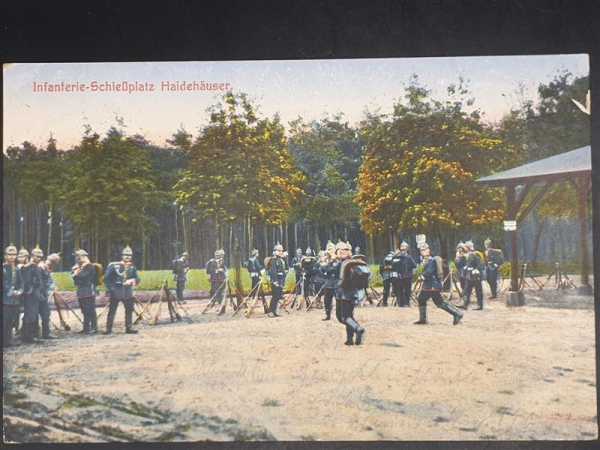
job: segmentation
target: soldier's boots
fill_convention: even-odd
[[[33,343],[35,342],[34,338],[35,330],[35,324],[23,321],[22,326],[22,339],[23,343]]]
[[[427,306],[426,304],[424,305],[419,305],[419,320],[413,323],[416,324],[426,324],[428,323],[427,318]]]
[[[347,326],[347,328],[349,327],[356,336],[355,341],[355,345],[360,345],[364,340],[365,329],[358,324],[353,318],[349,317],[350,318],[346,318],[345,322]]]
[[[114,310],[109,307],[109,310],[107,316],[106,330],[105,330],[104,334],[108,335],[112,333],[112,330],[114,322],[116,311],[116,307]]]
[[[326,309],[326,317],[323,319],[321,320],[326,321],[331,320],[331,311],[330,309]]]
[[[465,309],[463,310],[468,310],[468,309],[470,302],[470,297],[467,297],[465,294],[463,297],[463,303],[462,305],[458,305],[458,308]]]
[[[126,309],[126,321],[125,319],[126,325],[126,334],[137,334],[138,332],[139,331],[133,329],[132,326],[133,307]]]
[[[354,336],[354,330],[348,325],[346,325],[346,330],[347,338],[344,344],[347,345],[354,345],[353,334]]]
[[[440,305],[440,308],[453,315],[453,325],[457,325],[463,317],[463,313],[458,310],[455,306],[446,302],[445,302]]]

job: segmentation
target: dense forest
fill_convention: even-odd
[[[279,241],[292,253],[296,247],[322,248],[328,240],[348,239],[375,260],[403,239],[414,245],[414,234],[425,233],[437,251],[448,257],[457,240],[473,238],[479,246],[487,235],[503,243],[502,219],[504,211],[502,191],[481,187],[474,180],[493,172],[590,144],[590,118],[577,109],[571,99],[584,99],[590,83],[587,77],[577,78],[566,72],[557,74],[549,84],[539,84],[537,101],[526,100],[522,90],[515,93],[519,103],[497,124],[488,124],[463,79],[448,86],[445,100],[436,100],[415,76],[400,92],[392,113],[365,112],[363,120],[352,127],[341,112],[308,122],[300,117],[285,126],[278,116],[265,117],[244,93],[227,93],[209,109],[207,123],[200,124],[196,135],[180,127],[163,145],[148,142],[143,135],[128,135],[126,120],[116,116],[114,125],[103,134],[84,123],[81,141],[73,148],[61,148],[51,134],[45,147],[38,147],[27,141],[7,148],[3,155],[3,241],[30,248],[38,244],[46,251],[63,252],[66,267],[72,263],[74,248],[85,247],[94,259],[104,263],[117,257],[123,245],[132,245],[138,266],[144,269],[166,268],[177,254],[187,248],[193,266],[203,266],[217,248],[224,248],[228,258],[245,258],[254,246],[265,257]],[[520,230],[523,254],[527,259],[572,260],[577,257],[577,245],[572,244],[576,214],[574,193],[568,184],[556,186]]]

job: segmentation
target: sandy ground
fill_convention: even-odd
[[[323,310],[294,311],[279,318],[267,318],[258,310],[253,318],[217,316],[215,311],[199,314],[206,301],[185,304],[193,320],[169,323],[165,305],[160,325],[140,324],[138,336],[122,334],[122,322],[118,322],[113,335],[84,336],[61,332],[61,338],[47,343],[9,348],[4,354],[4,439],[19,442],[258,440],[464,440],[597,439],[594,315],[592,300],[546,290],[542,296],[532,291],[528,306],[508,309],[501,300],[489,303],[484,311],[468,311],[462,323],[453,327],[450,315],[429,304],[429,326],[415,326],[418,308],[357,308],[355,316],[367,330],[365,346],[345,347],[345,329],[336,321],[323,322]],[[69,318],[75,332],[81,328],[76,319]],[[123,311],[120,305],[117,318],[122,321]]]

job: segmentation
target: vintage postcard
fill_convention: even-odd
[[[585,54],[547,55],[195,62],[21,63],[3,64],[3,440],[13,443],[263,441],[589,440],[598,438],[593,283],[589,56]]]

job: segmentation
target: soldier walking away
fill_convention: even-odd
[[[303,256],[302,249],[297,247],[296,253],[291,262],[291,267],[293,268],[295,275],[295,294],[298,295],[301,293],[302,288],[302,284],[300,281],[302,278],[302,266],[301,264]]]
[[[394,256],[394,252],[390,251],[384,258],[379,267],[380,274],[382,278],[383,282],[383,295],[382,306],[388,306],[388,300],[391,288],[392,280],[391,276],[392,272],[392,261]],[[398,304],[400,299],[397,299]]]
[[[45,295],[40,299],[39,314],[42,324],[42,339],[54,339],[54,337],[50,335],[50,317],[49,298],[53,295],[56,288],[56,285],[54,280],[52,274],[59,266],[60,262],[60,255],[56,253],[49,254],[45,262],[41,262],[40,265],[42,269],[43,280],[45,289]]]
[[[284,256],[284,250],[282,245],[278,243],[274,248],[274,256],[264,261],[269,275],[272,295],[270,305],[270,311],[271,317],[280,317],[277,312],[278,302],[282,299],[286,276],[288,270],[288,266]]]
[[[465,244],[463,242],[459,242],[456,247],[455,264],[458,274],[461,292],[465,293],[466,283],[466,274],[465,270],[467,261]]]
[[[107,267],[104,279],[105,284],[110,296],[110,301],[105,334],[111,334],[116,313],[119,302],[123,302],[125,310],[125,325],[127,334],[135,334],[139,332],[133,329],[132,324],[132,319],[134,307],[133,288],[139,284],[141,280],[132,259],[133,253],[131,247],[127,246],[122,251],[122,260],[117,262],[111,262]]]
[[[260,290],[261,276],[264,272],[264,267],[258,258],[259,252],[257,249],[253,249],[248,260],[246,261],[244,265],[248,271],[251,279],[251,292],[253,292],[252,298],[257,298]]]
[[[504,256],[501,249],[494,248],[491,239],[487,238],[484,242],[485,247],[486,271],[486,279],[491,291],[490,299],[497,299],[498,279],[498,274],[500,266],[504,263]]]
[[[225,253],[223,249],[215,250],[214,257],[207,262],[206,271],[210,279],[211,286],[210,295],[212,299],[214,296],[215,303],[222,304],[226,289],[227,279],[227,268],[224,263],[224,259]]]
[[[365,330],[355,319],[353,315],[355,306],[361,301],[361,296],[364,295],[369,284],[369,280],[370,274],[368,266],[362,258],[351,258],[352,246],[347,242],[338,242],[336,249],[337,256],[340,262],[337,269],[337,279],[335,291],[336,303],[336,316],[339,322],[345,325],[347,338],[344,345],[360,345],[364,342]]]
[[[465,269],[466,287],[464,294],[464,304],[460,307],[466,310],[470,303],[470,299],[473,289],[475,289],[478,306],[476,310],[483,310],[483,299],[482,280],[484,273],[484,259],[482,253],[476,250],[472,241],[468,241],[464,244],[467,250],[467,257]]]
[[[16,320],[18,320],[19,309],[23,290],[21,275],[16,261],[17,255],[17,248],[12,244],[6,247],[4,254],[3,273],[2,319],[3,335],[3,347],[8,347],[12,345],[13,334],[12,331]]]
[[[185,303],[184,298],[184,291],[186,286],[187,280],[187,275],[190,268],[188,260],[188,252],[183,252],[179,258],[173,260],[173,272],[174,280],[176,284],[176,292],[177,300],[181,303]]]
[[[419,320],[413,324],[427,324],[427,301],[431,298],[437,307],[453,315],[453,324],[457,325],[463,317],[462,313],[452,305],[444,301],[441,295],[443,275],[442,259],[438,256],[433,256],[427,243],[423,242],[420,246],[420,252],[422,259],[423,270],[422,274],[423,282],[421,291],[418,297],[419,311]]]
[[[31,260],[22,266],[21,271],[23,286],[23,295],[24,311],[22,337],[23,342],[28,343],[33,343],[37,325],[40,305],[47,293],[44,278],[43,270],[40,266],[41,259],[43,256],[43,251],[38,246],[31,252]]]
[[[412,280],[416,264],[413,258],[408,254],[409,244],[403,241],[400,246],[400,248],[394,255],[392,261],[392,284],[397,302],[397,306],[402,307],[410,307],[410,300]]]
[[[83,317],[83,329],[81,333],[86,334],[93,334],[97,333],[97,317],[95,303],[101,276],[102,268],[100,264],[91,264],[87,251],[81,248],[75,252],[76,265],[72,268],[71,273],[76,289],[76,293]]]

